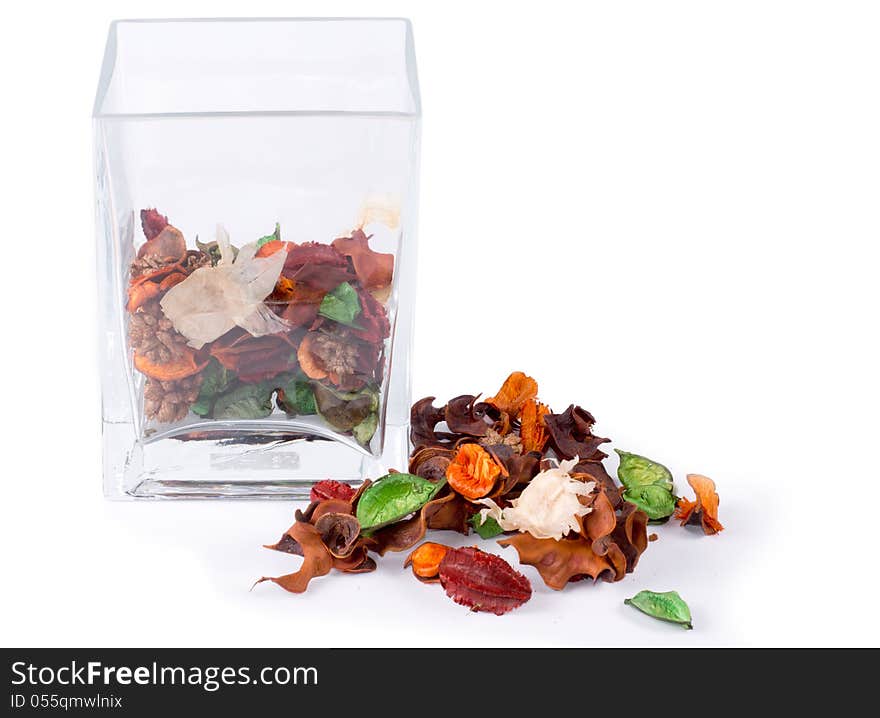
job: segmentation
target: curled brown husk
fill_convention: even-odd
[[[550,589],[562,590],[567,583],[589,577],[596,581],[601,580],[611,582],[618,581],[634,570],[641,554],[647,548],[647,516],[631,504],[627,504],[617,513],[605,492],[600,490],[592,496],[592,512],[583,518],[580,533],[559,539],[538,539],[525,532],[498,541],[501,546],[512,546],[516,549],[521,563],[534,566]]]
[[[602,443],[606,443],[610,439],[593,436],[592,430],[595,420],[590,412],[572,404],[561,414],[548,414],[544,416],[544,424],[549,434],[549,441],[558,459],[571,459],[577,456],[581,461],[588,460],[603,460],[607,455],[598,448]]]

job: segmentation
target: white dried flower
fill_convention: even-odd
[[[188,339],[189,345],[197,349],[221,336],[237,325],[255,337],[285,331],[289,326],[262,302],[273,290],[283,268],[287,252],[279,251],[266,257],[255,257],[257,247],[255,243],[245,245],[234,258],[227,231],[218,224],[217,237],[221,258],[215,267],[206,266],[196,270],[182,282],[171,288],[160,301],[161,308],[176,330]]]
[[[596,486],[593,482],[584,482],[571,478],[569,473],[579,461],[577,457],[571,460],[560,462],[558,466],[541,472],[531,480],[518,498],[511,501],[512,506],[502,509],[492,499],[484,498],[479,501],[488,508],[480,510],[481,522],[485,522],[487,516],[495,519],[503,530],[516,530],[529,533],[536,538],[559,539],[571,531],[577,531],[581,529],[576,518],[588,514],[592,509],[581,504],[578,497],[590,494]]]

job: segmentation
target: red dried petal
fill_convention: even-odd
[[[340,499],[346,501],[351,501],[355,494],[354,489],[347,484],[334,480],[321,480],[312,486],[310,492],[310,499],[312,502],[321,501],[328,499]]]
[[[441,584],[448,594],[455,602],[468,607],[475,611],[486,611],[501,615],[523,604],[531,598],[532,588],[527,578],[512,568],[506,561],[495,555],[484,552],[474,547],[466,547],[448,551],[441,562],[439,572]]]
[[[162,215],[154,208],[150,209],[145,209],[141,210],[140,215],[141,223],[144,234],[147,240],[151,240],[159,234],[169,223],[168,218]]]

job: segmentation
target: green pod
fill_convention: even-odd
[[[615,449],[620,457],[620,463],[618,469],[618,477],[622,484],[629,490],[648,485],[661,486],[671,492],[673,488],[673,480],[671,472],[665,466],[645,457]]]
[[[624,600],[625,604],[630,605],[653,618],[682,625],[689,630],[693,628],[690,610],[687,604],[675,590],[661,593],[643,590],[631,598]]]
[[[445,480],[435,483],[409,473],[392,473],[383,477],[370,486],[360,497],[357,504],[356,516],[363,531],[371,531],[399,520],[417,511],[425,504],[432,499],[445,484]]]
[[[667,518],[673,514],[676,506],[676,498],[666,489],[661,486],[649,485],[634,488],[623,493],[623,499],[639,508],[652,520],[659,520]]]

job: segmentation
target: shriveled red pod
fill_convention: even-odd
[[[355,496],[355,490],[347,484],[334,480],[327,479],[319,481],[312,486],[310,492],[310,499],[312,502],[330,499],[340,499],[345,501],[349,501]]]
[[[487,553],[475,547],[467,547],[448,550],[440,563],[439,572],[440,581],[448,596],[461,605],[467,606],[474,611],[485,611],[500,615],[520,606],[530,599],[532,592],[530,583],[526,577],[514,569],[503,559],[493,554]]]

